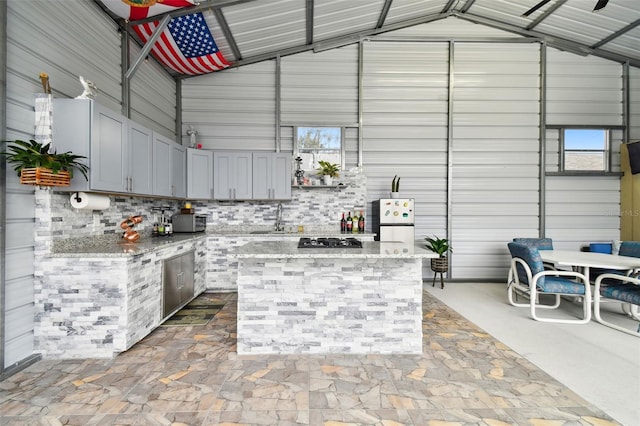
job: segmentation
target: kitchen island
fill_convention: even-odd
[[[414,354],[422,352],[422,259],[437,256],[418,244],[364,241],[361,248],[299,248],[296,241],[262,241],[245,244],[229,254],[238,259],[238,340],[237,349],[239,354],[287,354],[300,353],[315,354],[338,353]]]

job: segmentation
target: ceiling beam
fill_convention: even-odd
[[[569,0],[559,0],[551,6],[530,24],[526,28],[527,30],[531,30],[534,28],[553,13],[559,8]]]
[[[306,44],[309,45],[313,43],[314,25],[314,0],[306,0]]]
[[[463,14],[457,14],[454,12],[455,15],[462,19],[475,23],[483,24],[491,27],[518,34],[523,36],[536,38],[545,41],[549,46],[568,51],[585,56],[590,54],[595,56],[621,63],[628,63],[633,66],[640,67],[640,61],[631,59],[625,56],[616,54],[611,52],[607,52],[600,49],[594,49],[587,45],[534,31],[521,28],[517,26],[467,13]]]
[[[137,69],[142,62],[149,54],[155,43],[162,33],[166,28],[171,20],[171,16],[165,16],[154,30],[152,35],[143,46],[141,51],[131,66],[130,66],[125,74],[125,79],[130,79],[135,73]]]
[[[375,29],[383,27],[387,17],[389,11],[392,4],[393,0],[385,0],[385,2],[383,6],[380,14]]]
[[[614,39],[617,38],[640,25],[640,18],[621,29],[615,32],[607,37],[596,43],[591,46],[592,49],[596,49],[608,43]]]
[[[461,9],[461,13],[464,13],[468,11],[475,2],[477,0],[467,0],[465,4]]]
[[[279,56],[285,56],[310,51],[314,51],[318,52],[356,43],[364,38],[412,26],[444,19],[452,15],[450,12],[445,14],[437,14],[400,22],[374,29],[361,31],[347,35],[336,37],[319,42],[315,42],[310,45],[301,45],[249,57],[243,59],[233,64],[236,67],[275,59]],[[180,75],[175,78],[185,79],[197,76],[185,75]],[[222,70],[216,71],[218,73],[226,71]]]
[[[458,0],[448,0],[448,2],[443,9],[441,13],[445,13],[450,12],[455,3],[457,3]]]
[[[236,41],[231,31],[227,21],[221,9],[217,8],[214,8],[213,11],[215,17],[232,52],[235,58],[235,61],[238,61],[242,59],[242,55],[240,51]]]

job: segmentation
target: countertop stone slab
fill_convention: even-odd
[[[423,242],[417,241],[413,243],[363,241],[363,248],[297,248],[297,241],[258,241],[249,243],[230,251],[229,256],[239,258],[264,258],[281,259],[304,258],[415,258],[434,258],[439,256],[425,248]]]
[[[354,237],[372,240],[375,234],[371,233],[351,234],[342,234],[331,228],[310,228],[303,233],[293,232],[272,232],[272,228],[240,227],[222,227],[208,227],[207,232],[191,233],[175,233],[171,236],[154,237],[150,235],[144,235],[135,243],[124,242],[120,236],[115,234],[99,236],[88,238],[73,238],[54,242],[50,255],[52,257],[82,257],[99,258],[124,257],[144,254],[174,244],[180,244],[185,242],[213,236],[238,237],[252,237],[262,239],[280,239],[284,238],[296,240],[300,237]]]

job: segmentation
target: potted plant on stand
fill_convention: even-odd
[[[12,164],[20,179],[22,184],[45,186],[69,186],[74,170],[78,170],[88,180],[87,172],[90,168],[79,160],[87,157],[72,154],[69,152],[57,154],[55,150],[50,151],[50,143],[43,144],[33,140],[28,141],[16,140],[7,142],[11,143],[5,152],[0,153],[6,157],[8,163]]]
[[[324,184],[327,185],[332,185],[332,180],[339,177],[339,165],[322,160],[318,162],[320,168],[319,173],[323,176]]]
[[[448,258],[445,254],[452,249],[447,238],[439,238],[435,237],[426,237],[426,248],[435,253],[440,257],[431,259],[431,268],[434,273],[433,287],[435,285],[435,281],[438,273],[440,273],[441,284],[441,288],[444,288],[443,274],[448,272]]]

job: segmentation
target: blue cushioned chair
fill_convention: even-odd
[[[568,271],[545,270],[538,249],[527,245],[512,242],[507,244],[512,257],[510,274],[512,278],[508,286],[508,297],[511,305],[522,307],[529,306],[532,318],[538,321],[578,324],[587,323],[591,317],[591,290],[586,276],[580,272]],[[553,318],[541,318],[536,315],[536,309],[550,309],[557,308],[560,304],[562,295],[579,296],[582,301],[583,309],[583,318],[576,320]],[[516,290],[529,295],[529,303],[523,304],[514,302],[513,295]],[[537,297],[541,294],[550,294],[555,296],[555,303],[551,305],[540,304]],[[571,277],[577,281],[566,278]]]
[[[640,322],[635,331],[603,320],[600,312],[601,304],[603,300],[609,301],[610,300],[621,302],[632,305],[640,306],[640,279],[616,274],[603,274],[598,277],[595,282],[594,297],[594,315],[597,321],[606,326],[640,337]],[[640,321],[639,317],[633,314],[632,309],[630,316]]]
[[[525,245],[540,250],[553,250],[553,244],[551,238],[513,238],[513,242]],[[550,270],[555,270],[557,269],[553,263],[544,262],[543,264],[545,269]],[[508,283],[512,282],[513,278],[512,274],[510,270],[508,278]],[[517,292],[515,295],[517,301]]]

